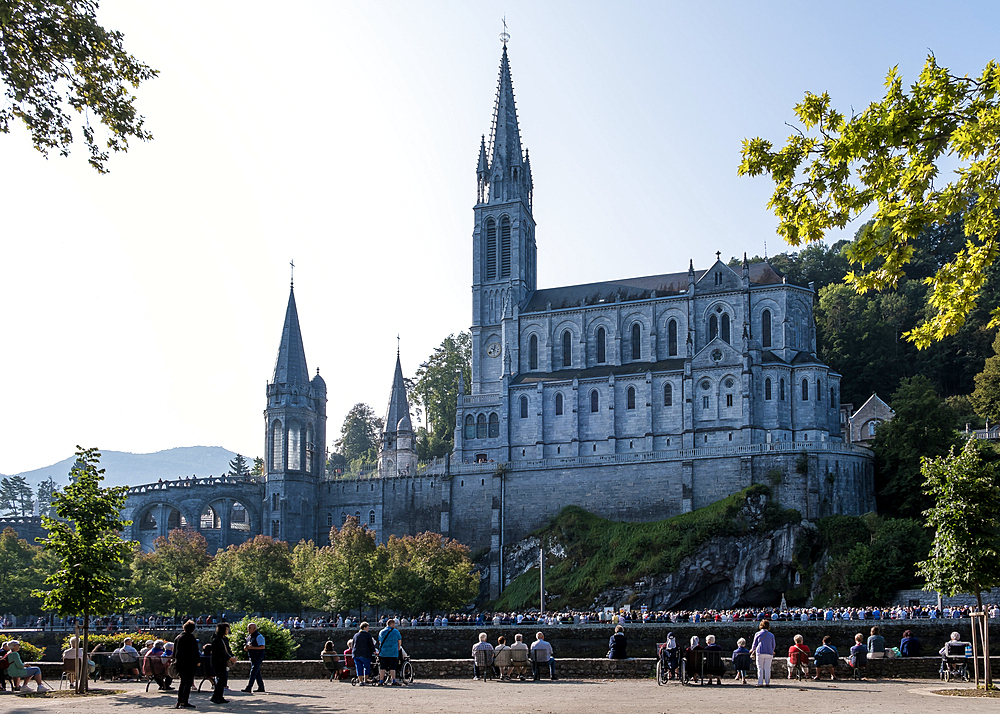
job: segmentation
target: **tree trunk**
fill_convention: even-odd
[[[84,658],[89,656],[88,642],[89,624],[89,608],[85,608],[84,612],[83,649]],[[89,688],[89,667],[87,671],[87,676],[79,677],[77,681],[77,693],[81,694],[87,692]]]

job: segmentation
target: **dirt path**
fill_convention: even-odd
[[[998,711],[997,700],[935,696],[928,693],[946,685],[930,680],[867,682],[811,682],[801,685],[776,680],[768,690],[726,682],[723,686],[704,687],[672,685],[659,687],[651,680],[567,680],[518,683],[445,679],[423,681],[404,688],[360,688],[337,682],[302,680],[269,681],[267,695],[228,693],[229,705],[211,705],[208,692],[193,693],[192,700],[198,711],[307,714],[327,714],[345,712],[369,714],[462,714],[510,711],[520,714],[602,714],[606,712],[652,714],[681,711],[722,713],[791,711],[856,714],[860,711],[877,711],[881,714],[909,714],[926,711],[962,714]],[[144,685],[126,685],[126,694],[108,697],[92,697],[85,700],[0,694],[0,709],[6,713],[53,712],[60,714],[124,714],[152,708],[172,708],[176,700],[166,694],[144,692]]]

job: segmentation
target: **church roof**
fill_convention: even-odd
[[[519,374],[511,381],[511,385],[526,384],[534,384],[539,382],[562,381],[577,379],[605,378],[613,374],[617,377],[650,372],[678,371],[683,370],[685,361],[683,358],[671,358],[654,363],[642,362],[627,363],[622,365],[603,365],[587,368],[558,370],[551,372],[527,372]]]
[[[399,355],[397,353],[397,358],[391,392],[384,425],[385,431],[390,432],[397,430],[400,421],[405,419],[408,425],[410,421],[409,415],[410,411],[406,391]]]
[[[489,145],[490,169],[494,171],[498,168],[503,172],[513,166],[520,166],[523,158],[508,55],[505,43],[503,48],[493,120]]]
[[[289,296],[279,349],[276,361],[272,384],[301,384],[308,385],[310,381],[304,350],[294,294],[294,289],[291,287]]]

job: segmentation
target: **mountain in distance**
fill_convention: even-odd
[[[100,467],[106,469],[103,486],[135,486],[195,475],[199,477],[220,476],[228,471],[230,462],[237,454],[222,447],[191,446],[174,448],[146,454],[112,451],[101,451]],[[19,473],[34,487],[51,475],[58,488],[69,483],[68,475],[75,461],[75,456],[71,456],[59,462],[46,467]],[[248,466],[252,466],[253,456],[247,456]]]

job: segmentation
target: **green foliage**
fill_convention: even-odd
[[[120,512],[125,503],[127,487],[101,488],[104,469],[98,469],[100,454],[95,450],[78,447],[77,460],[70,473],[70,483],[63,492],[56,492],[54,507],[59,520],[43,515],[42,522],[49,535],[39,541],[62,561],[60,569],[44,581],[53,588],[46,591],[35,591],[33,595],[44,598],[43,609],[52,610],[61,615],[104,615],[133,608],[139,605],[139,598],[123,595],[128,583],[121,576],[132,555],[132,543],[124,540],[118,534],[132,523],[121,519]]]
[[[292,660],[299,646],[294,640],[290,631],[278,625],[266,618],[256,618],[246,617],[238,622],[231,624],[230,635],[230,645],[233,653],[240,659],[248,659],[248,655],[243,649],[246,643],[249,622],[254,622],[265,639],[265,658],[272,660]]]
[[[23,476],[4,477],[0,482],[0,506],[9,516],[24,516],[31,515],[34,503],[33,498],[33,491]]]
[[[813,282],[817,291],[828,285],[841,282],[850,269],[850,262],[844,250],[850,241],[840,240],[828,247],[825,243],[810,243],[797,252],[786,252],[767,258],[767,262],[794,284],[804,286]],[[729,267],[738,268],[742,265],[742,258],[732,258],[729,263]],[[765,259],[755,255],[750,262],[759,262]]]
[[[239,545],[231,545],[226,549],[218,552],[199,578],[198,587],[208,595],[210,603],[219,609],[253,612],[272,610],[287,612],[298,612],[301,608],[301,596],[292,565],[292,558],[287,544],[263,535],[259,535]]]
[[[565,507],[551,524],[536,535],[561,545],[567,556],[553,563],[546,572],[547,591],[561,595],[552,604],[554,608],[589,605],[598,593],[610,587],[627,585],[648,576],[676,571],[682,559],[694,554],[708,540],[718,537],[730,537],[771,530],[787,523],[798,523],[801,518],[797,511],[783,510],[769,500],[770,488],[757,484],[706,507],[665,520],[649,523],[629,523],[608,521],[575,506]],[[495,607],[502,610],[517,609],[537,604],[538,574],[536,570],[521,575],[507,587]]]
[[[451,451],[454,443],[454,434],[460,375],[467,389],[471,386],[472,339],[469,332],[461,332],[447,336],[416,372],[416,381],[408,386],[408,397],[414,405],[425,412],[428,428],[418,430],[417,441],[418,456],[421,460],[442,456]]]
[[[166,536],[155,539],[153,553],[137,552],[131,564],[132,590],[141,597],[145,609],[149,612],[167,613],[178,616],[204,609],[211,598],[207,583],[201,577],[211,562],[205,538],[198,532],[191,529],[174,529]]]
[[[998,333],[993,345],[994,355],[986,360],[983,371],[975,376],[975,389],[971,396],[971,401],[977,414],[983,418],[995,423],[1000,420],[1000,333]]]
[[[918,570],[927,581],[927,587],[951,596],[961,593],[975,594],[981,607],[981,592],[1000,586],[1000,521],[996,518],[1000,510],[1000,486],[997,482],[995,463],[983,462],[976,440],[968,440],[959,453],[953,449],[945,456],[924,459],[922,465],[925,492],[933,499],[933,506],[926,511],[927,525],[935,534],[930,556],[918,565]]]
[[[768,483],[773,487],[779,487],[784,477],[784,474],[782,470],[778,468],[774,468],[769,470],[766,476]]]
[[[25,615],[37,613],[41,608],[42,600],[31,593],[42,586],[47,577],[56,571],[58,564],[54,554],[45,552],[41,547],[30,545],[26,540],[18,538],[16,532],[8,526],[0,536],[0,590],[3,594],[4,604],[4,612],[17,615]]]
[[[891,404],[895,412],[893,419],[879,426],[873,447],[876,455],[876,498],[881,513],[918,519],[931,502],[920,489],[923,479],[920,473],[921,458],[925,456],[933,457],[947,453],[958,438],[954,430],[954,415],[936,392],[928,379],[921,375],[910,379],[904,379],[892,397]]]
[[[229,462],[229,475],[237,477],[250,476],[250,470],[246,458],[238,452],[235,457]]]
[[[112,652],[122,646],[126,638],[131,638],[136,649],[141,649],[141,644],[147,640],[153,638],[151,634],[138,632],[117,632],[108,634],[92,634],[88,635],[88,647],[90,652],[99,644],[103,645],[107,652]],[[74,633],[69,633],[64,638],[61,647],[61,652],[70,649],[70,640]]]
[[[30,133],[34,147],[46,157],[52,148],[65,157],[74,138],[72,116],[79,112],[83,118],[79,130],[90,153],[89,163],[100,173],[105,173],[110,151],[127,151],[130,137],[147,141],[153,137],[144,127],[144,118],[137,114],[129,87],[137,88],[140,83],[156,76],[157,72],[124,51],[121,32],[105,29],[96,20],[97,1],[92,0],[42,0],[33,2],[6,2],[0,5],[0,81],[7,102],[0,109],[0,132],[8,134],[12,120],[21,120]],[[97,136],[94,129],[103,126],[104,137]]]
[[[36,646],[24,640],[19,640],[20,644],[20,655],[23,663],[42,661],[45,652],[45,648]]]
[[[878,262],[878,269],[848,274],[848,282],[860,292],[895,287],[914,255],[913,241],[928,225],[944,223],[951,215],[963,212],[966,242],[954,259],[940,266],[926,282],[930,289],[928,318],[905,335],[921,349],[958,331],[974,308],[987,281],[987,270],[1000,255],[1000,218],[995,210],[1000,203],[1000,124],[994,118],[1000,111],[1000,65],[990,60],[979,79],[953,76],[930,55],[918,79],[907,94],[895,67],[886,76],[886,96],[849,120],[832,108],[829,95],[807,94],[794,111],[804,128],[789,137],[786,147],[774,152],[772,142],[759,138],[744,140],[739,174],[754,176],[769,173],[776,186],[768,205],[779,219],[778,231],[790,245],[821,240],[830,228],[841,228],[875,204],[874,220],[848,249],[847,256],[863,268]],[[946,158],[959,164],[953,181],[940,187],[938,164]],[[994,309],[991,325],[1000,325],[1000,308]]]
[[[469,556],[469,550],[465,545],[436,533],[424,532],[415,536],[391,537],[384,547],[387,553],[388,576],[385,580],[385,604],[409,612],[459,609],[475,599],[479,591],[479,577]]]
[[[371,407],[363,403],[357,403],[349,411],[345,418],[341,428],[341,437],[334,444],[335,450],[344,457],[346,463],[357,461],[364,463],[374,463],[377,459],[378,447],[384,426],[382,418],[376,417]]]
[[[39,513],[43,515],[54,515],[51,511],[55,493],[57,489],[53,478],[50,476],[38,484],[37,491],[37,497],[39,508]]]
[[[255,457],[252,468],[250,474],[253,477],[257,479],[263,479],[264,475],[264,461],[262,457]]]

